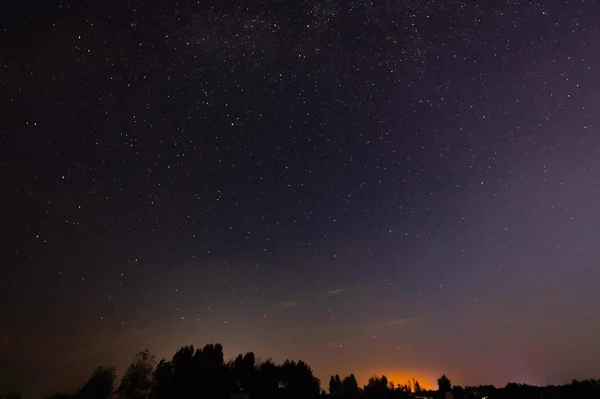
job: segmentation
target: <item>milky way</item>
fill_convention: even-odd
[[[249,349],[264,359],[302,358],[325,383],[331,373],[355,373],[361,382],[376,372],[402,379],[414,376],[430,387],[438,375],[446,372],[455,384],[556,383],[599,376],[600,292],[600,103],[600,6],[592,2],[438,1],[256,1],[144,2],[132,1],[9,3],[1,11],[0,198],[3,265],[0,280],[0,391],[16,389],[33,396],[78,387],[98,364],[112,364],[122,371],[137,351],[146,348],[166,358],[183,344],[223,343],[227,357]]]

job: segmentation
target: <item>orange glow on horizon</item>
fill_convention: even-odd
[[[390,383],[391,381],[395,385],[406,384],[410,381],[411,388],[413,383],[413,379],[419,382],[421,388],[428,390],[435,389],[437,388],[437,378],[434,373],[420,370],[389,370],[385,371],[380,371],[369,373],[361,373],[357,378],[360,386],[363,386],[367,384],[370,377],[375,376],[381,377],[384,374]]]

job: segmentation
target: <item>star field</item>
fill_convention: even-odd
[[[79,385],[97,364],[116,364],[121,372],[136,352],[145,348],[162,358],[185,344],[222,343],[228,357],[250,349],[263,358],[307,360],[323,383],[330,375],[355,373],[361,382],[374,373],[418,378],[428,387],[443,372],[459,384],[554,383],[598,376],[600,284],[600,106],[598,94],[600,70],[600,5],[590,1],[552,2],[381,1],[306,1],[90,2],[7,3],[0,14],[1,59],[0,198],[3,265],[0,282],[0,353],[3,360],[0,391],[15,389],[35,396]]]

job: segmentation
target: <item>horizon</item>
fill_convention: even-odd
[[[262,355],[253,351],[256,357],[257,363],[271,359],[277,364],[282,364],[285,360],[304,361],[311,367],[316,376],[320,381],[321,389],[327,391],[327,384],[331,376],[340,375],[342,378],[352,373],[356,378],[360,387],[365,386],[371,377],[386,377],[390,383],[399,384],[405,384],[414,380],[418,381],[422,388],[433,391],[437,391],[437,380],[442,374],[449,377],[453,385],[465,387],[493,386],[499,389],[510,383],[524,384],[535,387],[558,386],[571,384],[573,380],[582,381],[593,379],[599,379],[598,376],[587,376],[576,378],[571,378],[563,381],[537,382],[526,379],[511,379],[494,383],[489,381],[472,382],[468,380],[457,379],[449,373],[441,371],[430,371],[422,370],[418,372],[412,372],[408,369],[401,371],[386,370],[379,368],[362,371],[353,371],[341,373],[334,371],[328,371],[316,370],[308,359],[287,357],[275,358]],[[120,380],[138,351],[133,351],[129,359],[118,364],[108,362],[93,365],[87,369],[81,369],[78,374],[80,378],[70,386],[57,385],[46,390],[30,392],[26,389],[9,389],[5,392],[20,392],[25,399],[33,397],[45,397],[59,392],[72,393],[81,388],[94,369],[99,366],[115,366],[117,379]],[[196,345],[189,343],[178,347],[169,354],[159,356],[150,350],[150,354],[154,355],[157,363],[162,359],[170,361],[174,352],[185,345],[192,345],[198,349],[203,347],[206,343]],[[245,351],[237,353],[233,353],[224,346],[224,363],[232,362],[237,355],[252,351]]]

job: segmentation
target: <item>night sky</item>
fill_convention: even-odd
[[[16,389],[29,396],[76,389],[99,364],[115,365],[121,373],[141,348],[169,358],[183,344],[223,343],[227,358],[251,350],[262,358],[307,360],[325,387],[331,373],[356,374],[361,384],[376,372],[400,383],[413,376],[431,388],[442,372],[456,384],[555,383],[600,376],[600,3],[593,1],[324,0],[66,1],[3,1],[0,13],[0,240],[0,391]]]

